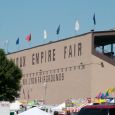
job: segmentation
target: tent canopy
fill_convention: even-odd
[[[16,100],[15,102],[11,103],[10,104],[10,110],[19,110],[20,109],[20,105],[22,105],[22,103]]]
[[[35,108],[32,108],[26,111],[19,114],[17,115],[52,115],[48,113],[37,108],[38,107],[33,107]]]
[[[52,111],[62,111],[63,108],[65,108],[65,103],[63,103],[61,104],[56,107],[52,108]]]

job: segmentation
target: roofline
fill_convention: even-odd
[[[22,49],[24,50],[15,51],[10,53],[9,51],[6,55],[8,55],[20,52],[32,49],[34,48],[43,46],[51,44],[58,42],[64,41],[70,39],[77,37],[83,36],[89,34],[93,32],[88,32],[83,34],[82,34],[70,37],[58,40],[54,41],[50,41],[47,43],[39,45],[34,46],[30,48]]]
[[[34,48],[43,46],[51,44],[58,42],[64,41],[70,39],[77,37],[83,36],[88,34],[101,33],[111,32],[115,32],[115,30],[110,29],[112,30],[100,31],[96,31],[92,30],[89,32],[84,33],[79,35],[77,35],[70,37],[58,40],[54,41],[50,41],[47,43],[39,45],[34,46],[30,48],[22,49],[24,50],[15,51],[10,53],[9,51],[6,55],[8,55],[20,52],[32,49]]]
[[[115,29],[110,29],[110,30],[98,31],[91,32],[94,34],[100,33],[104,33],[111,32],[109,33],[114,32],[115,32]]]

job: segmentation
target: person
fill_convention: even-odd
[[[59,115],[58,111],[54,111],[54,115]]]
[[[71,115],[70,111],[68,111],[67,110],[66,115]]]
[[[16,114],[18,114],[18,110],[17,109]]]

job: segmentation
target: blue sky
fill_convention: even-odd
[[[58,36],[56,34],[57,27],[58,27],[60,23],[60,31],[59,38],[62,39],[70,37],[76,35],[85,33],[90,31],[94,27],[93,22],[93,14],[95,13],[96,20],[96,24],[95,29],[97,31],[103,30],[107,30],[115,28],[115,0],[0,0],[0,47],[4,48],[6,51],[8,48],[8,52],[12,52],[32,47],[46,43],[50,41],[54,41],[58,40]],[[78,32],[75,32],[75,24],[76,20],[78,20],[80,25],[80,28]],[[32,37],[32,38],[31,42],[27,42],[25,39],[26,37],[30,32]],[[43,39],[43,33],[44,29],[46,30],[48,35],[47,39]],[[4,43],[7,39],[9,42],[7,48]],[[18,37],[20,41],[19,45],[16,45],[16,41]]]

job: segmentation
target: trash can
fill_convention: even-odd
[[[14,115],[14,112],[10,112],[10,115]]]

